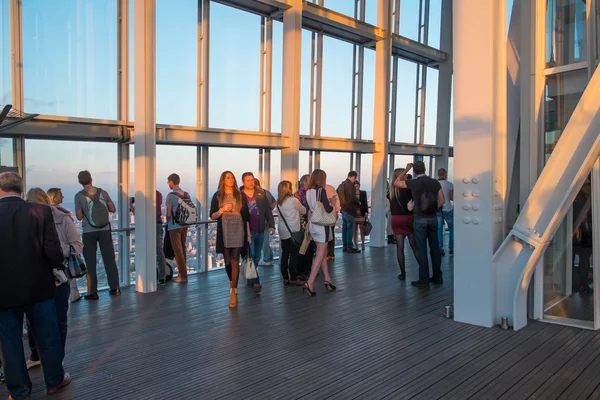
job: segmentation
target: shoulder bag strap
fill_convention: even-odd
[[[283,215],[279,206],[278,204],[277,207],[277,208],[279,212],[279,216],[283,221],[285,225],[288,230],[288,231],[291,235],[292,232],[286,220]]]

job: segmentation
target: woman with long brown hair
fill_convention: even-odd
[[[226,171],[221,174],[217,191],[212,198],[210,213],[212,219],[217,221],[217,235],[216,252],[223,254],[227,274],[229,278],[230,286],[230,300],[229,307],[233,308],[237,306],[237,290],[239,275],[240,256],[243,254],[246,244],[250,239],[250,218],[247,201],[240,191],[233,173],[229,171]]]
[[[396,237],[397,255],[397,259],[400,269],[400,274],[397,279],[406,280],[406,264],[404,252],[405,246],[405,239],[407,236],[415,258],[418,259],[418,253],[416,247],[416,242],[414,237],[413,222],[413,213],[412,215],[413,204],[412,195],[410,189],[401,189],[395,186],[394,182],[402,175],[405,170],[404,168],[398,168],[393,171],[393,176],[390,182],[388,198],[391,217],[391,224],[393,233]]]
[[[305,208],[298,199],[293,196],[293,187],[290,181],[285,180],[279,183],[278,188],[278,198],[273,210],[279,214],[279,233],[281,244],[281,249],[280,266],[283,279],[285,285],[293,285],[300,286],[305,282],[298,280],[297,273],[297,266],[300,244],[293,242],[292,233],[301,231],[301,218],[306,212]]]
[[[317,247],[316,255],[313,261],[310,277],[303,287],[303,291],[307,292],[309,296],[315,296],[314,286],[315,280],[320,270],[323,271],[325,281],[324,282],[326,289],[332,291],[336,290],[329,273],[327,262],[327,248],[329,240],[333,238],[333,227],[320,225],[316,224],[311,221],[312,213],[309,217],[309,231]],[[330,199],[327,198],[326,188],[326,173],[320,169],[315,169],[311,175],[309,186],[310,188],[307,192],[307,202],[311,212],[314,213],[317,207],[318,203],[322,203],[324,209],[326,213],[330,213],[334,212],[334,206],[338,196],[334,196]]]

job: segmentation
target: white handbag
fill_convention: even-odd
[[[240,269],[242,274],[244,275],[246,279],[255,279],[257,278],[257,274],[255,266],[253,260],[250,256],[246,256],[248,257],[245,257],[240,265]]]
[[[321,198],[321,190],[323,189],[318,189],[316,195],[316,205],[310,216],[310,222],[316,225],[325,226],[332,226],[336,224],[338,217],[334,210],[330,213],[326,212],[324,206],[320,200]]]

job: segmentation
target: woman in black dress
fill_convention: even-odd
[[[210,213],[212,219],[217,221],[217,233],[216,252],[223,254],[224,258],[226,271],[229,278],[230,288],[230,301],[229,308],[237,307],[237,290],[239,275],[239,268],[240,256],[245,254],[246,245],[250,239],[250,216],[246,199],[240,192],[234,175],[230,171],[226,171],[221,174],[218,189],[212,199]]]
[[[388,197],[391,220],[392,231],[396,238],[397,254],[397,258],[401,273],[397,278],[401,280],[406,280],[406,264],[404,252],[404,248],[405,238],[407,237],[416,259],[417,257],[417,251],[413,228],[413,204],[411,190],[398,188],[393,184],[405,170],[404,168],[399,168],[394,170],[389,189]]]

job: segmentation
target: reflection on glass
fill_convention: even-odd
[[[0,104],[10,104],[12,101],[11,64],[10,30],[10,14],[9,1],[1,1],[0,4]]]
[[[544,148],[545,162],[549,158],[579,101],[588,82],[588,74],[587,69],[553,75],[546,77],[545,100],[544,112],[545,116]]]
[[[548,248],[543,258],[544,272],[544,317],[550,319],[568,319],[589,322],[593,324],[594,316],[593,275],[591,265],[593,258],[593,234],[592,193],[591,176],[586,181],[575,199],[571,208]]]
[[[56,2],[43,0],[29,0],[22,2],[23,36],[23,71],[25,106],[25,112],[91,118],[116,119],[117,53],[117,19],[116,0],[65,0]]]
[[[14,171],[15,163],[13,152],[13,139],[5,138],[0,138],[0,172]]]
[[[586,47],[587,42],[586,31],[586,0],[547,0],[546,17],[546,67],[552,67],[561,66],[587,60]]]

